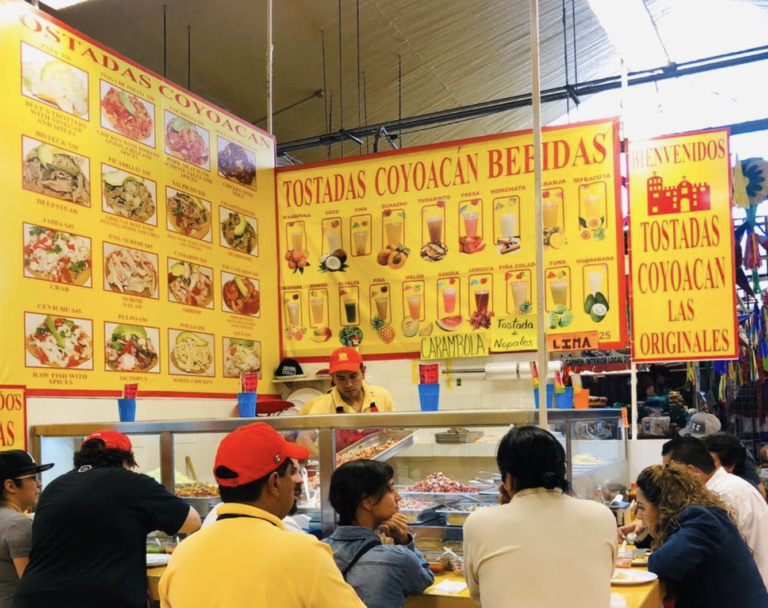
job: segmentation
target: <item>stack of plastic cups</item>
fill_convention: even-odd
[[[136,399],[138,387],[138,384],[127,384],[124,388],[124,397],[118,399],[119,418],[120,422],[134,422],[136,415]]]
[[[419,364],[420,384],[418,385],[421,409],[423,411],[438,411],[439,407],[439,396],[440,392],[439,375],[439,364],[434,364],[423,365]]]
[[[257,399],[257,390],[258,374],[243,374],[241,377],[241,392],[237,394],[239,415],[241,417],[251,418],[256,417]]]

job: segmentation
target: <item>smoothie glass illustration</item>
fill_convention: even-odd
[[[516,278],[510,281],[510,285],[514,306],[517,311],[522,311],[525,305],[529,303],[530,301],[528,297],[530,282],[529,278],[522,278],[518,279]]]
[[[369,232],[367,228],[364,230],[360,230],[353,233],[353,239],[355,247],[355,254],[358,256],[362,256],[366,255],[367,249],[367,245],[369,237]]]
[[[323,234],[324,240],[327,245],[326,253],[331,254],[336,251],[339,247],[340,239],[340,234],[337,228],[330,225],[326,225],[328,226],[323,226]]]
[[[397,217],[393,217],[391,221],[385,224],[385,228],[387,243],[393,249],[402,243],[403,225],[402,218]]]
[[[464,214],[463,217],[465,228],[465,233],[467,237],[476,237],[477,235],[478,220],[479,214],[475,211]]]
[[[517,235],[517,212],[506,211],[498,215],[499,219],[501,238],[506,241],[510,241]]]
[[[555,200],[544,201],[543,206],[543,223],[545,232],[549,232],[558,225],[559,207],[559,202]]]
[[[417,320],[421,319],[421,310],[422,294],[412,294],[407,297],[408,308],[410,316]]]
[[[289,320],[291,326],[295,327],[299,326],[299,321],[300,303],[297,298],[296,300],[290,299],[286,304],[286,308]]]
[[[588,269],[587,274],[587,278],[589,289],[592,295],[595,296],[599,293],[605,293],[602,286],[605,273],[605,266],[595,266]]]
[[[322,325],[324,318],[324,306],[325,302],[324,298],[320,297],[312,297],[310,300],[310,308],[312,313],[313,323],[316,325]]]
[[[427,217],[427,224],[429,236],[429,241],[433,243],[442,243],[443,224],[444,222],[442,214]]]
[[[291,250],[296,251],[303,251],[304,233],[300,228],[298,229],[291,229],[290,235],[291,243]]]
[[[446,287],[442,292],[443,302],[446,315],[454,313],[456,305],[456,288],[452,287]]]
[[[343,303],[346,321],[347,324],[357,324],[357,302],[355,298],[348,295],[343,297],[342,302]]]
[[[567,279],[552,279],[549,283],[552,300],[555,305],[567,306],[568,302],[568,283]]]
[[[380,293],[374,297],[374,301],[376,308],[377,316],[385,321],[388,319],[388,315],[389,297],[386,295]]]
[[[485,289],[474,291],[475,303],[477,312],[484,313],[488,311],[489,297],[489,291]]]
[[[596,230],[600,228],[604,228],[606,209],[606,187],[604,182],[597,182],[590,184],[584,184],[580,186],[579,192],[581,207],[581,212],[580,223],[582,227],[591,230]]]

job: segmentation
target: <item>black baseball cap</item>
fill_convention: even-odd
[[[304,373],[298,362],[292,359],[284,359],[279,365],[274,376],[283,378],[288,377],[304,377]]]
[[[9,450],[0,452],[0,483],[4,483],[6,479],[16,479],[51,469],[55,464],[38,465],[28,453],[22,450]]]

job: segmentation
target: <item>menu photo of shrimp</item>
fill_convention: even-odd
[[[105,322],[105,370],[110,371],[128,373],[160,373],[159,356],[160,332],[158,328],[143,326],[121,324]]]
[[[222,247],[231,249],[258,257],[258,223],[256,219],[226,208],[220,205],[219,211],[221,230],[220,239],[220,243]]]
[[[91,251],[91,239],[71,233],[36,225],[23,223],[23,255],[24,277],[32,278],[69,285],[91,287],[92,256]]]
[[[169,337],[170,369],[170,375],[194,375],[211,377],[215,375],[215,368],[214,363],[215,359],[214,348],[215,337],[211,334],[173,329],[169,329],[168,333]]]
[[[102,210],[106,213],[112,214],[142,223],[157,226],[157,187],[156,182],[116,168],[106,164],[102,164]]]
[[[88,73],[32,46],[22,42],[21,47],[21,89],[24,96],[58,109],[87,121],[89,120],[88,88]]]
[[[206,170],[210,171],[210,135],[207,130],[189,121],[166,110],[164,114],[165,152],[169,155]]]
[[[167,225],[168,229],[188,237],[212,243],[211,227],[212,223],[212,207],[211,203],[195,196],[166,186],[167,208]]]
[[[213,270],[207,267],[168,257],[168,279],[169,301],[195,307],[214,309],[214,293]]]
[[[220,176],[246,187],[256,190],[256,154],[252,151],[218,136],[217,137],[217,146],[218,172]]]
[[[22,185],[23,189],[47,196],[75,203],[87,207],[91,206],[90,191],[90,162],[88,158],[27,136],[22,136]]]
[[[233,274],[222,272],[222,307],[224,311],[239,314],[256,317],[260,317],[260,284],[259,280]]]
[[[258,373],[261,379],[261,342],[257,341],[240,338],[235,338],[223,337],[223,369],[225,378],[238,378],[245,373]]]
[[[157,255],[139,250],[118,245],[104,241],[103,245],[104,263],[104,290],[128,295],[159,299],[159,259]]]
[[[26,357],[25,365],[28,367],[88,370],[93,370],[93,324],[91,320],[53,315],[46,315],[24,312],[24,322]]]
[[[101,126],[106,129],[147,145],[153,148],[156,147],[155,124],[155,106],[150,102],[102,80],[100,84]]]

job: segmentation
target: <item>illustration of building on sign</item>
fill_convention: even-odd
[[[710,186],[706,183],[699,183],[693,184],[684,177],[677,186],[664,186],[662,177],[655,174],[647,180],[648,215],[656,215],[680,213],[710,210],[711,206],[710,195]]]

